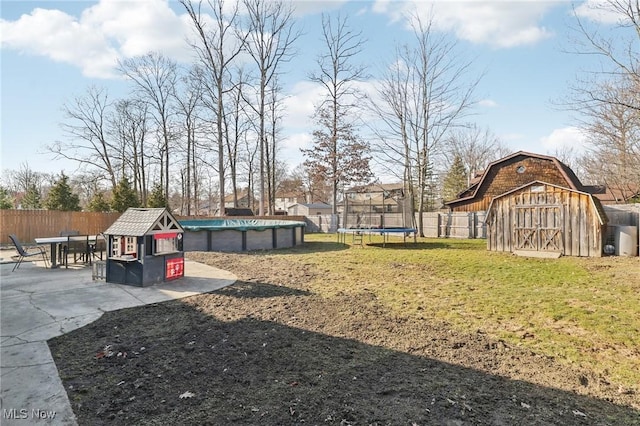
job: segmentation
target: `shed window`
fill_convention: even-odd
[[[517,173],[521,174],[525,172],[526,168],[524,165],[521,165],[517,167],[516,170]]]

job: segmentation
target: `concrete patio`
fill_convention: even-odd
[[[88,324],[99,318],[104,312],[187,297],[216,290],[234,283],[237,278],[231,273],[185,259],[185,276],[181,279],[144,288],[93,281],[90,266],[77,266],[67,269],[46,269],[41,262],[25,261],[15,272],[11,271],[15,264],[6,262],[9,257],[5,251],[0,269],[0,400],[2,413],[0,419],[1,425],[24,424],[50,424],[73,425],[77,423],[47,344],[47,340]]]

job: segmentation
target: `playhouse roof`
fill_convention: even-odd
[[[110,235],[141,236],[149,234],[155,234],[171,232],[184,232],[183,228],[167,209],[163,208],[129,208],[103,233]]]

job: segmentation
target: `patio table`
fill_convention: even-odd
[[[62,237],[59,236],[55,237],[38,237],[34,239],[37,244],[50,244],[50,254],[51,268],[56,268],[60,266],[57,262],[57,255],[60,245],[68,242],[68,237],[66,236]],[[92,235],[88,235],[88,244],[94,243],[95,244],[98,238],[102,238],[102,236]]]

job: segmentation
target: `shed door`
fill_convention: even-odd
[[[513,231],[514,229],[514,250],[542,251],[563,253],[563,245],[562,224],[563,222],[561,205],[514,205],[515,212]]]

